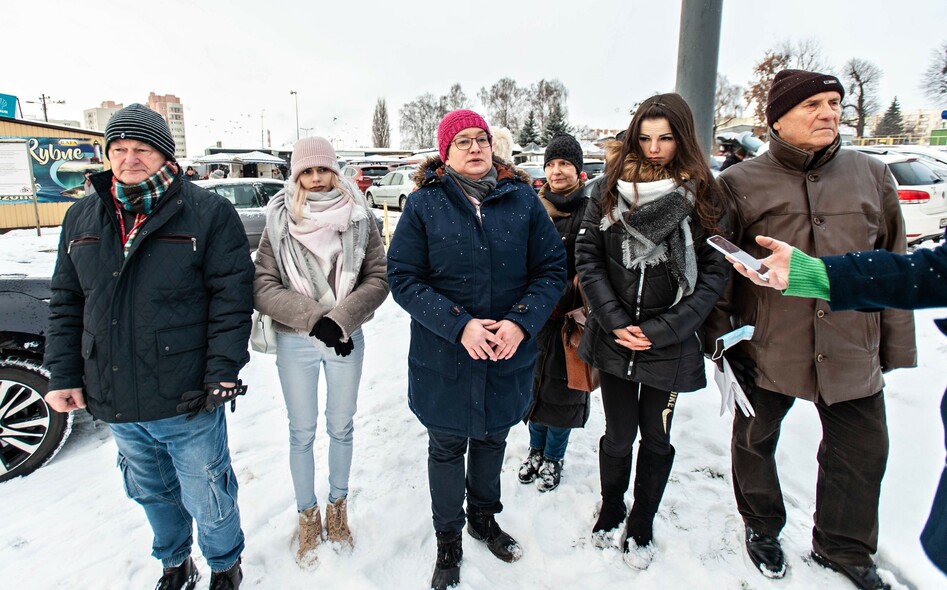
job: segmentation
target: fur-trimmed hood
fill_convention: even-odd
[[[430,157],[420,164],[412,178],[413,181],[419,189],[426,185],[438,180],[446,174],[445,165],[438,154]],[[524,171],[510,164],[504,162],[498,158],[493,157],[493,165],[497,172],[497,181],[499,182],[504,179],[510,179],[519,180],[527,184],[531,184],[531,177]]]

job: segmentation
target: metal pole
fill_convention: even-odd
[[[714,108],[723,0],[682,0],[681,20],[679,38],[676,90],[687,102],[693,111],[698,140],[706,158],[711,154]]]
[[[290,94],[294,96],[295,104],[296,120],[297,142],[300,138],[299,128],[298,105],[298,95],[296,91],[292,90],[291,89]]]

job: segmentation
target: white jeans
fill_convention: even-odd
[[[290,467],[298,511],[302,511],[317,505],[314,484],[315,471],[313,450],[318,412],[318,388],[320,369],[325,368],[326,391],[325,404],[326,430],[330,440],[328,455],[330,503],[348,495],[348,482],[352,459],[352,448],[354,425],[353,418],[356,411],[358,390],[364,355],[364,343],[362,331],[358,329],[350,336],[355,348],[347,357],[338,356],[334,349],[306,336],[290,333],[277,333],[277,367],[288,414],[290,441]]]

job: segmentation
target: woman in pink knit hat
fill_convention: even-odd
[[[524,173],[493,156],[491,130],[481,116],[470,110],[448,112],[438,127],[439,154],[421,165],[414,179],[419,189],[409,196],[389,252],[389,279],[395,301],[412,316],[408,392],[410,408],[429,432],[428,471],[437,544],[437,558],[431,586],[439,590],[458,583],[464,523],[471,537],[486,544],[495,557],[507,562],[517,561],[523,553],[517,541],[499,527],[494,515],[501,511],[500,478],[508,430],[523,419],[532,401],[532,377],[537,354],[536,337],[565,287],[565,251],[557,232]]]
[[[364,342],[360,326],[370,319],[387,295],[385,250],[364,196],[352,182],[340,176],[337,155],[327,139],[312,136],[296,142],[291,161],[291,175],[283,190],[268,203],[266,227],[257,252],[254,286],[255,308],[272,317],[277,333],[277,366],[288,413],[290,437],[290,466],[299,518],[297,560],[301,566],[315,565],[317,547],[322,539],[323,527],[314,484],[315,471],[313,450],[318,412],[318,386],[320,369],[325,371],[326,390],[325,401],[326,428],[329,436],[328,467],[329,491],[325,526],[328,540],[352,547],[353,539],[347,521],[348,482],[352,459],[353,422],[364,353]]]

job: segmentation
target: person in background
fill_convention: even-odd
[[[746,149],[738,145],[734,145],[729,153],[720,167],[720,172],[722,172],[728,168],[745,160],[748,154]]]
[[[463,527],[502,561],[513,562],[522,556],[521,546],[494,519],[501,510],[500,477],[509,429],[524,418],[532,401],[532,381],[536,359],[536,337],[565,287],[566,257],[561,240],[525,174],[492,157],[490,128],[480,115],[467,109],[447,113],[438,125],[439,155],[425,161],[414,176],[418,189],[409,196],[388,253],[388,278],[395,301],[411,315],[411,335],[408,362],[408,405],[428,431],[428,473],[438,553],[430,587],[440,590],[459,583]]]
[[[784,242],[765,236],[756,236],[756,243],[773,252],[762,261],[770,269],[767,282],[738,263],[734,264],[736,271],[759,286],[781,290],[783,295],[816,298],[826,301],[833,311],[855,310],[869,311],[887,307],[902,309],[918,309],[947,306],[947,231],[944,240],[935,250],[920,249],[910,254],[900,255],[883,250],[878,250],[814,258]],[[929,517],[921,535],[922,546],[931,560],[942,572],[947,573],[947,467],[942,472]],[[947,433],[947,391],[940,403],[941,416]],[[934,321],[940,331],[947,336],[947,317]]]
[[[699,330],[725,288],[728,269],[723,257],[704,242],[707,236],[717,232],[722,211],[715,184],[697,140],[691,109],[678,94],[659,94],[644,100],[635,112],[622,142],[607,144],[605,180],[596,184],[576,241],[576,268],[591,311],[579,350],[582,359],[599,369],[606,426],[599,448],[602,506],[593,530],[593,543],[600,547],[610,546],[614,530],[625,521],[622,549],[625,563],[634,569],[647,569],[654,556],[653,523],[670,476],[675,453],[669,437],[679,393],[702,389],[706,382]],[[624,501],[631,473],[633,444],[640,430],[641,438],[636,465],[632,509],[628,513]]]
[[[277,332],[276,362],[288,414],[290,438],[290,467],[298,514],[296,561],[303,566],[314,565],[323,527],[314,485],[315,472],[313,451],[319,406],[318,389],[320,370],[325,370],[325,407],[326,429],[329,436],[328,467],[329,491],[325,526],[328,540],[351,547],[354,543],[347,519],[349,480],[352,458],[354,421],[364,354],[364,339],[360,326],[369,320],[388,295],[385,252],[372,215],[358,187],[340,176],[335,151],[326,138],[306,137],[294,144],[290,182],[268,203],[266,226],[257,252],[254,288],[255,307],[272,318]]]
[[[185,180],[194,181],[199,179],[199,175],[196,170],[192,166],[188,166],[185,172],[184,176]]]
[[[510,130],[504,127],[495,127],[492,129],[493,141],[493,155],[508,164],[512,163],[513,138]]]
[[[273,179],[281,180],[285,180],[279,168],[274,166],[271,170],[271,175]]]
[[[247,237],[234,207],[224,198],[185,181],[174,156],[176,143],[162,116],[137,103],[116,111],[105,128],[105,147],[112,169],[91,176],[95,195],[75,202],[65,214],[53,278],[45,361],[51,375],[45,401],[59,413],[84,408],[107,424],[118,449],[118,462],[127,495],[143,507],[154,534],[152,554],[165,568],[157,588],[171,590],[192,589],[201,575],[191,555],[195,522],[198,544],[211,570],[211,590],[239,589],[244,541],[237,501],[238,484],[230,458],[224,405],[244,392],[237,375],[249,359],[247,348],[251,327],[253,270]]]
[[[564,133],[553,138],[544,152],[544,165],[547,181],[537,194],[558,232],[567,254],[567,287],[550,316],[536,337],[538,355],[533,386],[533,403],[527,416],[530,439],[528,456],[519,469],[519,481],[524,484],[534,483],[541,492],[551,491],[559,485],[571,429],[584,427],[589,415],[589,393],[569,388],[564,347],[561,332],[564,321],[564,315],[581,304],[580,296],[573,282],[575,275],[575,241],[589,200],[585,194],[585,184],[579,177],[583,160],[583,153],[577,139]]]
[[[814,402],[822,426],[811,557],[815,562],[845,575],[860,589],[885,589],[871,556],[877,550],[879,497],[888,454],[888,437],[883,389],[885,372],[917,364],[912,313],[889,309],[871,313],[833,311],[824,301],[787,298],[743,280],[732,282],[707,324],[705,348],[709,352],[716,348],[716,339],[738,327],[755,326],[754,337],[727,350],[726,357],[754,409],[755,417],[735,413],[731,445],[733,483],[737,506],[745,525],[745,549],[756,567],[768,578],[782,578],[788,567],[778,538],[787,518],[774,457],[782,423],[796,398]],[[754,238],[762,233],[795,243],[806,253],[825,257],[868,248],[904,253],[906,240],[895,181],[883,163],[861,153],[841,149],[838,128],[844,88],[834,75],[791,69],[777,72],[767,98],[766,113],[771,145],[766,153],[723,172],[717,180],[732,206],[733,243],[755,256],[762,251]]]

